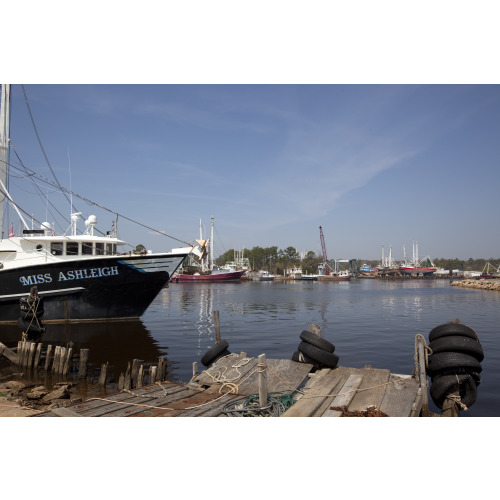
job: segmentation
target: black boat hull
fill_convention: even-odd
[[[36,286],[44,304],[44,323],[64,321],[87,321],[140,318],[160,291],[167,283],[172,273],[180,266],[186,255],[157,254],[141,256],[112,256],[95,259],[67,261],[59,263],[45,264],[13,269],[0,269],[0,323],[16,323],[20,315],[19,299],[29,294],[31,287]]]

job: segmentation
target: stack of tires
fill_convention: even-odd
[[[308,363],[313,364],[315,368],[334,368],[338,365],[339,357],[334,353],[335,349],[335,346],[325,339],[314,333],[304,330],[300,335],[301,342],[298,347],[298,350],[292,356],[293,361]]]
[[[201,362],[204,366],[209,367],[219,359],[232,353],[228,349],[229,345],[226,340],[221,340],[218,342],[207,351],[201,359]]]
[[[483,350],[476,332],[468,326],[461,324],[448,323],[435,327],[429,334],[429,346],[432,352],[428,359],[427,373],[431,378],[430,394],[437,407],[442,408],[448,394],[458,391],[462,404],[469,408],[477,399],[477,388],[481,382],[480,374],[482,370],[481,362],[484,358]]]
[[[42,319],[44,312],[43,300],[38,295],[36,291],[32,291],[29,296],[20,298],[20,316],[18,319],[18,326],[21,330],[24,336],[29,340],[39,340],[45,331]]]

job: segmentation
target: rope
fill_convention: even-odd
[[[218,366],[219,361],[231,357],[237,357],[239,360],[239,355],[232,353],[218,359],[211,367],[203,372],[206,374],[216,383],[222,382],[223,384],[235,382],[243,376],[239,370],[239,368],[249,363],[253,358],[244,358],[229,367],[225,366]],[[230,379],[226,374],[226,372],[231,369],[235,369],[238,374]],[[212,369],[214,373],[210,373]]]
[[[452,394],[447,394],[445,398],[453,402],[459,406],[459,407],[465,411],[469,410],[468,409],[468,407],[463,403],[462,403],[460,395]]]

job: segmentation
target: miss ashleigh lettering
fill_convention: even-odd
[[[58,274],[57,281],[61,282],[68,281],[111,276],[119,274],[117,265],[112,267],[94,268],[90,269],[72,270],[65,272],[59,272]],[[53,280],[51,273],[47,273],[41,274],[20,277],[20,281],[23,286],[29,286],[46,283],[51,283]]]

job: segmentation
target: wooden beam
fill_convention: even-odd
[[[267,383],[267,376],[266,369],[267,371],[266,357],[265,353],[258,356],[258,362],[259,386],[259,405],[262,407],[266,407],[268,398],[267,397],[268,392]]]
[[[419,373],[420,385],[422,392],[422,407],[421,412],[423,417],[427,417],[429,413],[428,395],[427,388],[426,368],[425,364],[425,360],[424,345],[425,341],[422,337],[418,337],[418,357]]]
[[[219,312],[218,310],[214,310],[213,312],[214,322],[215,334],[216,338],[216,342],[220,342],[221,338],[220,331],[220,327]]]
[[[2,343],[0,341],[0,355],[2,355],[8,359],[10,361],[15,364],[18,364],[19,360],[19,355],[14,352],[8,348]],[[19,342],[18,345],[19,347]]]
[[[89,355],[89,349],[80,349],[79,373],[79,378],[86,378],[87,374],[88,363]]]
[[[345,383],[339,392],[339,395],[334,398],[330,406],[335,407],[348,406],[356,394],[356,390],[360,387],[363,377],[360,375],[350,375]],[[343,413],[337,410],[333,410],[329,407],[320,417],[340,417]]]

